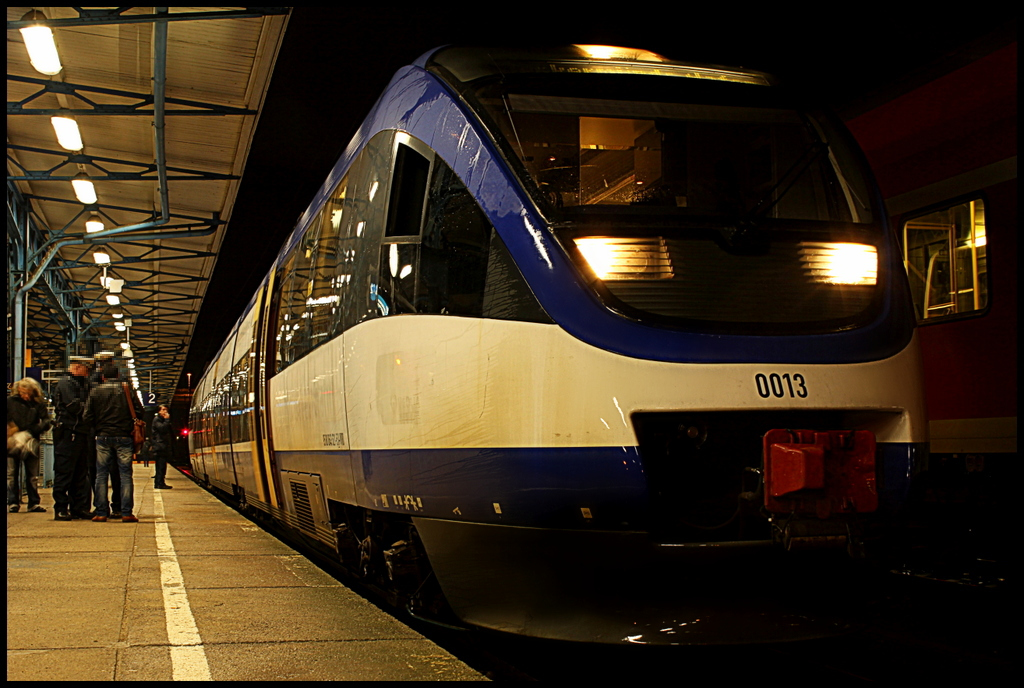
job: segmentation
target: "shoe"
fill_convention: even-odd
[[[27,510],[27,512],[42,513],[48,511],[40,505],[30,506]]]
[[[61,521],[71,521],[72,517],[70,513],[66,511],[57,511],[54,516],[54,520]]]
[[[75,520],[90,520],[93,518],[93,514],[86,512],[71,512],[71,518]]]
[[[122,522],[129,523],[138,523],[138,518],[133,515],[122,516]]]
[[[157,485],[156,484],[155,489],[173,489],[173,487],[169,485],[165,484],[162,485]]]
[[[107,516],[101,515],[94,515],[91,520],[95,522],[105,522],[108,520]]]
[[[11,513],[15,513],[19,511],[20,507],[18,504],[11,504],[13,505],[9,505],[9,512]]]

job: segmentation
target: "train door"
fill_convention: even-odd
[[[276,343],[275,325],[278,307],[277,299],[273,297],[278,287],[276,269],[272,269],[268,279],[256,300],[259,311],[254,347],[256,369],[252,375],[254,448],[261,491],[260,499],[270,508],[279,509],[283,507],[278,469],[273,450],[273,436],[268,401],[269,379],[275,371]]]
[[[254,350],[255,326],[258,314],[258,299],[244,314],[239,322],[230,376],[230,425],[233,461],[236,483],[239,490],[239,497],[251,495],[260,498],[258,465],[253,458],[256,452],[253,429],[253,396],[251,379],[254,372]]]

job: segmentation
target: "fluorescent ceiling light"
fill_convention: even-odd
[[[64,148],[71,151],[80,151],[84,146],[78,125],[75,119],[69,116],[60,115],[56,115],[50,118],[59,144]]]
[[[86,222],[85,225],[87,233],[90,233],[102,231],[105,227],[103,221],[97,213],[92,213],[90,217]]]
[[[52,76],[60,73],[62,67],[56,47],[52,31],[49,27],[37,25],[20,29],[33,68],[45,75]],[[33,10],[28,12],[22,17],[22,21],[46,21],[46,16],[41,12]]]
[[[97,251],[93,253],[94,263],[100,265],[106,265],[111,263],[110,255],[105,252],[101,251]]]
[[[98,200],[93,182],[83,173],[79,173],[71,182],[78,200],[85,205],[95,204]]]
[[[109,305],[120,305],[120,298],[115,294],[106,294],[106,300]]]

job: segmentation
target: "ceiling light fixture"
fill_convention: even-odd
[[[56,47],[52,31],[49,27],[40,24],[34,25],[20,29],[33,68],[45,75],[52,76],[60,73],[62,67]],[[39,22],[46,21],[46,15],[40,11],[32,10],[22,16],[21,21],[34,21]]]
[[[98,213],[92,213],[90,217],[86,222],[85,225],[87,233],[90,233],[102,231],[105,227],[103,222]]]
[[[84,172],[79,172],[71,182],[78,200],[85,205],[95,204],[98,200],[94,184]]]
[[[80,151],[84,146],[79,127],[76,120],[69,114],[62,114],[51,117],[51,122],[59,144],[68,151]]]

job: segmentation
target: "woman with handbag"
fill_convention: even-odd
[[[38,485],[40,463],[39,438],[51,426],[51,420],[39,382],[27,377],[15,383],[7,405],[8,436],[7,447],[7,499],[9,512],[17,512],[20,508],[19,471],[24,470],[29,512],[46,512],[45,508],[41,506]]]
[[[137,437],[137,419],[141,414],[141,405],[120,380],[120,373],[114,365],[107,365],[103,370],[103,384],[92,390],[86,403],[85,420],[95,431],[97,456],[94,492],[94,512],[93,521],[104,522],[111,516],[109,501],[107,497],[108,477],[112,470],[117,470],[121,480],[121,522],[138,522],[137,517],[132,513],[134,505],[133,460],[136,440],[140,446],[144,437]]]

